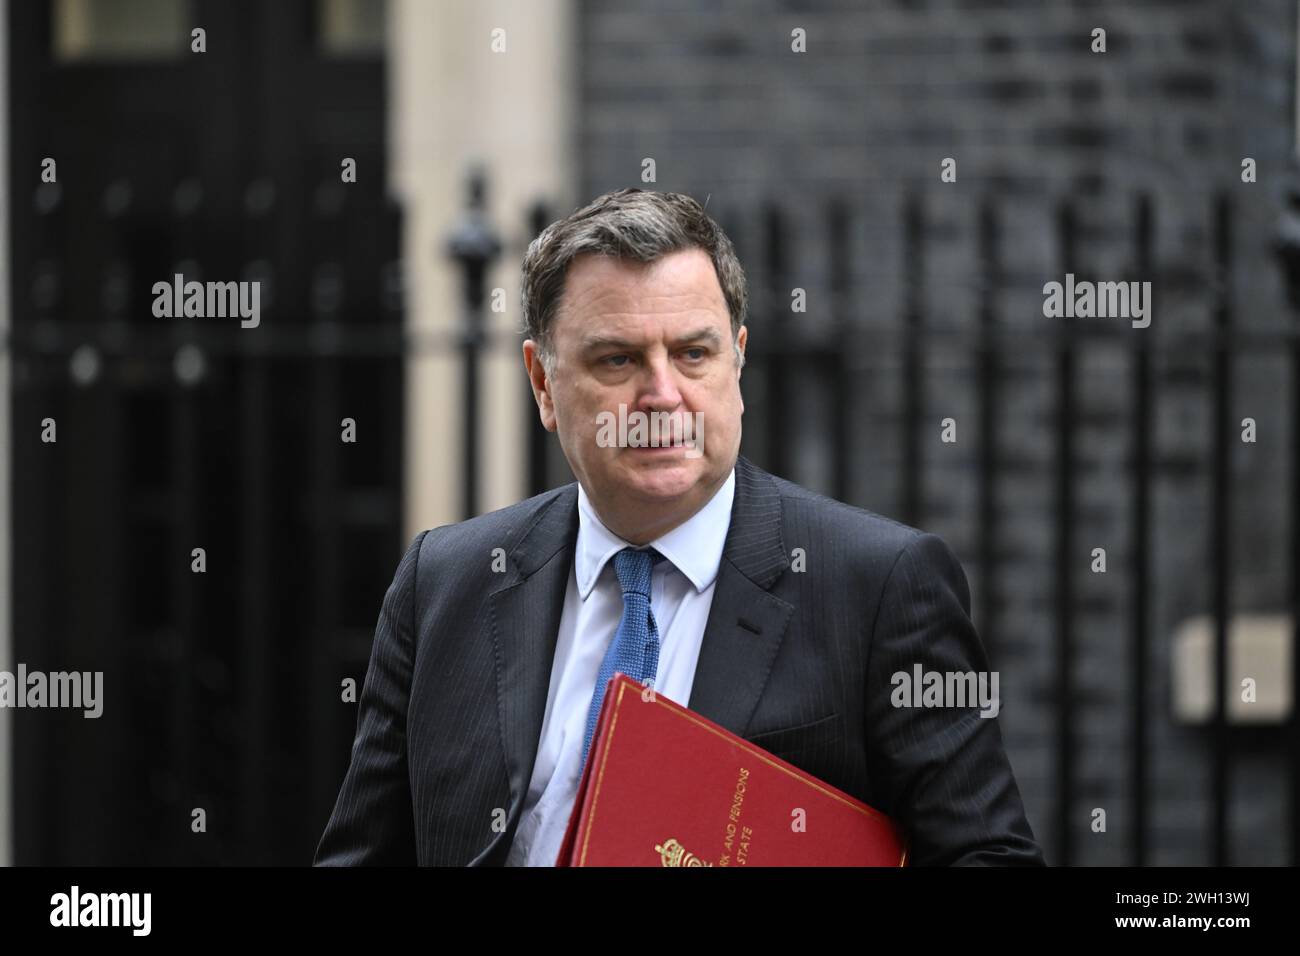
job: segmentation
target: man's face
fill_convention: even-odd
[[[739,387],[740,369],[732,343],[727,305],[708,254],[697,248],[671,253],[650,264],[590,254],[577,257],[568,268],[564,291],[550,330],[555,359],[552,376],[545,375],[533,341],[524,343],[524,355],[545,428],[557,432],[566,458],[603,517],[624,527],[611,529],[627,538],[632,529],[660,533],[681,523],[706,503],[732,469],[739,449],[743,406]],[[621,403],[630,414],[664,412],[702,424],[702,455],[681,447],[603,447],[598,438],[604,412],[618,418]],[[737,342],[743,353],[748,330],[742,327]]]

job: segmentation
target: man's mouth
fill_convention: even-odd
[[[628,445],[628,450],[634,451],[647,454],[654,453],[683,453],[687,450],[686,446],[680,445]]]

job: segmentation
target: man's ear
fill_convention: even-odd
[[[550,390],[550,384],[543,365],[537,343],[530,339],[523,342],[523,359],[535,400],[538,404],[540,421],[549,432],[556,432],[556,420],[553,400]]]
[[[742,325],[736,337],[736,346],[740,353],[739,358],[737,372],[737,379],[740,380],[745,360],[745,351],[747,340],[747,327]],[[742,392],[739,397],[740,405],[740,411],[743,416],[745,410]]]

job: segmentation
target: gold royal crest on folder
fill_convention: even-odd
[[[661,844],[655,845],[654,850],[660,854],[662,866],[667,867],[701,867],[712,866],[712,864],[704,861],[694,854],[689,852],[675,839],[670,839]]]

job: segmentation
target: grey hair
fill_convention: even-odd
[[[739,366],[743,367],[744,357],[736,340],[747,316],[747,281],[730,239],[694,198],[683,194],[626,188],[603,194],[584,207],[548,226],[531,242],[522,262],[522,296],[524,334],[537,343],[543,366],[549,377],[555,364],[551,327],[563,292],[568,266],[580,254],[595,253],[650,263],[669,253],[699,247],[710,256],[730,314],[732,338]]]

